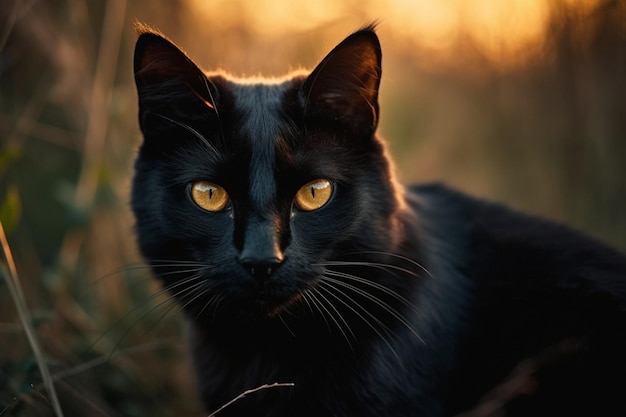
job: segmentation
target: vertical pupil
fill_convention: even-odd
[[[209,191],[209,199],[212,199],[213,195],[213,190],[214,192],[213,188],[210,188]]]
[[[311,186],[311,192],[312,198],[315,198],[315,187]]]

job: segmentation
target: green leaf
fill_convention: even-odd
[[[13,147],[9,147],[5,149],[0,149],[0,175],[2,175],[8,168],[11,163],[19,158],[20,154],[20,149]]]
[[[10,187],[7,191],[4,197],[0,202],[0,220],[5,230],[5,234],[11,234],[15,229],[19,223],[22,210],[20,197],[15,187]]]

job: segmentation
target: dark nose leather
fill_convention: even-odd
[[[274,218],[268,219],[264,219],[254,218],[249,220],[245,232],[243,245],[239,257],[239,261],[244,268],[260,283],[266,282],[283,261],[283,255],[278,243],[277,228]]]
[[[244,257],[243,254],[240,258],[240,262],[260,284],[261,283],[265,282],[282,262],[282,259],[276,256],[270,257],[260,257],[248,256]]]

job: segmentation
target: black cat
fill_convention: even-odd
[[[202,72],[183,52],[159,34],[143,30],[135,51],[135,75],[139,97],[139,119],[144,138],[137,160],[132,196],[140,250],[164,285],[185,310],[191,324],[191,342],[200,395],[207,410],[214,411],[247,390],[273,383],[294,384],[255,391],[220,411],[218,416],[356,416],[450,416],[465,412],[475,416],[626,416],[626,258],[617,252],[564,227],[466,196],[438,184],[405,188],[397,182],[383,142],[375,134],[379,116],[378,89],[381,77],[381,49],[373,28],[367,27],[346,38],[309,74],[297,74],[279,81],[247,82]]]

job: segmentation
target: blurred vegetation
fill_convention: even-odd
[[[206,1],[201,14],[191,1],[126,2],[122,0],[12,0],[0,2],[0,219],[7,235],[37,335],[45,351],[45,361],[54,376],[65,416],[145,416],[200,415],[184,342],[185,325],[174,305],[161,295],[136,253],[128,197],[133,158],[140,139],[136,119],[136,100],[132,76],[133,20],[153,24],[182,46],[206,69],[226,68],[239,75],[280,74],[299,65],[311,67],[345,35],[365,23],[378,19],[384,54],[381,133],[389,140],[401,177],[407,181],[441,180],[480,196],[500,200],[527,211],[563,221],[624,250],[626,242],[626,5],[620,0],[585,2],[551,0],[542,37],[514,51],[489,48],[461,30],[437,53],[410,30],[410,16],[397,26],[368,1],[333,2],[333,9],[308,20],[299,16],[268,32],[252,21],[259,3],[238,1],[228,9],[218,0]],[[39,416],[53,415],[34,357],[6,286],[6,271],[0,277],[0,416]]]

